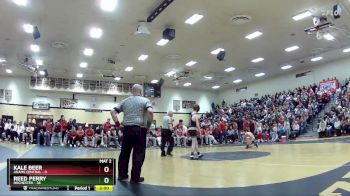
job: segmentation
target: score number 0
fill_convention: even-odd
[[[110,169],[109,168],[108,166],[105,166],[104,169],[103,169],[105,173],[108,173]],[[109,183],[109,178],[107,177],[104,178],[104,183],[107,184]]]

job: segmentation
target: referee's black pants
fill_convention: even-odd
[[[128,168],[131,151],[133,149],[132,163],[131,178],[132,181],[138,181],[140,177],[141,171],[142,166],[145,158],[146,142],[146,138],[147,130],[146,128],[142,128],[138,126],[125,126],[124,128],[123,135],[121,152],[119,157],[118,166],[118,175],[123,178],[126,178],[128,174]]]
[[[161,151],[164,155],[165,151],[164,149],[167,142],[169,142],[169,145],[167,149],[167,154],[170,154],[172,152],[174,145],[174,138],[172,136],[172,131],[168,129],[162,129],[161,132]]]

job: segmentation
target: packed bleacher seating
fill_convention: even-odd
[[[331,107],[329,111],[328,111],[319,119],[318,126],[318,133],[320,138],[325,137],[342,136],[340,135],[350,134],[350,85],[349,81],[346,81],[338,90],[335,102]]]
[[[337,94],[335,103],[325,115],[319,119],[318,128],[318,132],[320,137],[338,136],[344,134],[350,134],[350,85],[348,81],[337,91],[321,91],[316,84],[270,95],[266,95],[260,98],[245,99],[236,104],[226,104],[224,100],[220,105],[212,104],[212,111],[202,114],[200,135],[198,139],[200,145],[210,145],[233,143],[244,143],[244,133],[248,131],[252,132],[255,136],[258,142],[275,142],[293,140],[305,131],[307,127],[311,122],[330,100],[334,93]],[[79,124],[75,119],[70,119],[66,121],[63,115],[54,123],[51,118],[43,122],[25,122],[27,123],[6,121],[1,120],[0,129],[0,140],[5,140],[19,143],[32,144],[38,144],[46,146],[59,145],[73,147],[112,147],[117,148],[121,146],[123,125],[119,123],[113,125],[109,119],[102,125]],[[187,131],[187,127],[181,119],[179,122],[174,124],[174,138],[176,146],[190,146],[191,138]],[[153,147],[160,146],[161,138],[161,128],[151,124],[147,137],[147,147]]]

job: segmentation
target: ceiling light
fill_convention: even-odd
[[[166,45],[169,41],[168,39],[162,39],[158,41],[157,44],[157,45],[162,46]]]
[[[198,63],[195,61],[188,61],[190,62],[186,63],[186,66],[190,66],[189,67],[194,65]]]
[[[335,37],[329,33],[325,34],[323,36],[326,40],[331,41],[335,39]]]
[[[185,83],[183,86],[187,87],[193,85],[190,83]]]
[[[323,59],[324,58],[320,56],[318,57],[312,58],[311,61],[314,62],[319,61]]]
[[[10,69],[6,69],[6,73],[10,74],[14,72]]]
[[[174,75],[175,74],[177,73],[175,71],[171,71],[165,74],[169,77],[170,77]]]
[[[348,49],[344,49],[343,52],[346,53],[350,52],[350,48],[346,48]]]
[[[307,17],[312,16],[312,13],[309,11],[305,11],[305,12],[298,14],[292,17],[294,19],[292,20],[298,21]]]
[[[153,80],[150,82],[154,84],[159,82],[159,80]]]
[[[214,89],[219,89],[221,87],[217,85],[212,87]]]
[[[0,58],[0,63],[5,63],[6,61],[6,59]]]
[[[220,54],[218,53],[225,50],[222,48],[218,48],[216,49],[212,51],[211,50],[211,54],[215,55]]]
[[[139,56],[138,59],[140,61],[145,61],[148,57],[148,55],[143,54]]]
[[[260,57],[255,59],[254,59],[250,62],[257,63],[265,60],[263,59],[265,58]]]
[[[254,77],[260,77],[265,76],[265,73],[259,73],[254,75],[256,76]]]
[[[299,49],[299,46],[295,45],[296,46],[292,46],[285,49],[286,52],[291,52]]]
[[[90,29],[90,33],[89,33],[91,38],[97,39],[101,38],[101,37],[103,33],[102,29],[95,27],[94,27]]]
[[[186,20],[185,23],[187,24],[191,24],[192,25],[196,23],[203,18],[203,15],[197,14],[195,14],[193,15]]]
[[[121,77],[115,77],[114,80],[119,81],[121,80]]]
[[[43,64],[43,60],[41,59],[36,59],[35,61],[37,66],[42,66]]]
[[[30,24],[25,24],[24,23],[23,28],[26,33],[31,33],[29,34],[33,33],[34,29],[34,27]]]
[[[117,0],[100,0],[100,8],[104,11],[108,12],[112,12],[114,9],[115,11],[115,9],[117,5]]]
[[[223,71],[227,72],[231,72],[235,70],[235,68],[234,67],[231,67],[227,68]]]
[[[30,49],[34,52],[39,52],[40,51],[40,47],[38,45],[34,44],[33,43],[30,47]]]
[[[85,50],[84,48],[83,54],[87,56],[92,56],[94,52],[94,50],[90,48],[86,48]]]
[[[292,68],[294,66],[290,65],[286,65],[281,67],[282,70],[286,70]]]
[[[245,37],[245,38],[250,40],[258,37],[262,35],[263,33],[259,31],[257,31],[255,32],[250,34]]]
[[[242,80],[240,79],[236,79],[238,80],[234,80],[233,83],[237,84],[242,82]]]
[[[205,79],[212,80],[214,78],[211,76],[204,76]]]
[[[80,65],[81,68],[87,68],[88,64],[89,63],[83,62],[81,62]]]
[[[19,6],[26,6],[27,4],[27,0],[13,0],[13,2]]]
[[[133,70],[133,67],[129,67],[131,66],[127,67],[126,66],[125,71],[129,72]]]
[[[79,73],[75,76],[78,78],[82,78],[83,76],[83,74],[81,73]]]
[[[39,71],[40,76],[41,75],[45,75],[45,71]]]

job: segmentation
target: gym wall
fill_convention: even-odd
[[[17,121],[21,120],[23,121],[27,119],[27,114],[34,114],[53,115],[56,120],[61,114],[65,115],[66,119],[75,118],[80,122],[99,123],[104,123],[110,116],[108,111],[109,111],[119,103],[126,96],[117,96],[115,103],[114,96],[100,95],[74,94],[74,96],[78,101],[77,109],[60,109],[60,99],[63,98],[73,99],[73,93],[60,92],[44,91],[29,90],[29,77],[8,77],[0,76],[0,89],[7,89],[12,90],[12,99],[8,102],[2,102],[0,105],[0,115],[13,115]],[[201,112],[210,111],[211,103],[217,101],[215,92],[211,91],[197,90],[178,88],[168,88],[162,87],[162,98],[158,99],[150,99],[154,102],[155,116],[157,126],[159,126],[165,113],[169,111],[173,111],[173,100],[179,100],[196,101],[201,107]],[[174,114],[175,123],[177,123],[179,119],[183,119],[186,124],[189,122],[189,114],[192,109],[182,109],[182,108]],[[41,102],[39,101],[50,103],[51,110],[45,111],[33,110],[31,106],[33,102]],[[91,109],[92,101],[93,99],[97,107],[92,109],[106,110],[103,112],[99,112],[95,113],[91,112],[86,112],[85,109]]]
[[[51,115],[53,115],[55,121],[59,119],[61,115],[64,115],[67,121],[69,118],[76,119],[80,123],[99,124],[103,124],[107,118],[111,118],[109,111],[97,112],[87,112],[84,110],[72,109],[68,109],[52,108],[49,110],[36,110],[29,106],[12,105],[4,104],[0,104],[0,116],[5,115],[13,116],[17,122],[21,121],[23,122],[27,120],[27,114]],[[189,123],[190,115],[186,113],[184,114],[179,113],[175,113],[173,117],[174,119],[174,124],[177,124],[180,119],[184,120],[184,123],[187,124]],[[163,116],[167,113],[157,113],[157,111],[154,115],[154,120],[156,120],[156,127],[161,126]],[[118,116],[120,120],[123,120],[123,115],[122,113]]]

